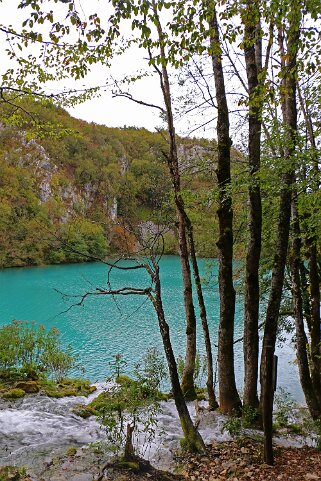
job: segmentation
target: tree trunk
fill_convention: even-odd
[[[124,452],[124,460],[126,461],[130,461],[134,459],[135,457],[134,449],[133,444],[132,438],[134,430],[134,426],[128,423],[127,425],[126,432],[126,436]]]
[[[171,343],[169,331],[169,327],[165,319],[161,294],[161,287],[159,275],[159,268],[156,262],[153,262],[154,271],[155,297],[151,297],[157,316],[165,353],[169,370],[172,392],[179,417],[185,440],[185,447],[190,451],[201,452],[205,451],[205,446],[202,438],[193,423],[190,416],[179,381],[176,362]]]
[[[308,324],[311,340],[310,359],[312,380],[319,404],[321,407],[321,331],[320,327],[321,322],[320,315],[320,277],[318,267],[317,236],[315,232],[315,228],[312,221],[311,231],[308,236],[307,240],[308,254],[309,290],[304,291],[307,295],[306,300],[308,307]],[[316,179],[319,179],[319,161],[318,163],[319,154],[317,148],[312,118],[311,117],[308,106],[304,99],[300,89],[298,89],[299,98],[302,112],[305,120],[307,134],[310,141],[312,153],[312,168]],[[315,192],[319,190],[319,183],[311,189]],[[305,216],[305,220],[309,220],[313,213]]]
[[[234,346],[233,342],[234,330],[235,298],[235,292],[233,284],[233,220],[232,201],[230,193],[231,176],[230,171],[230,151],[231,143],[229,135],[229,116],[224,81],[221,50],[216,12],[214,4],[208,3],[211,9],[209,22],[210,32],[211,53],[216,92],[216,98],[218,110],[217,125],[217,147],[218,155],[216,172],[218,181],[219,195],[219,206],[218,210],[219,226],[219,238],[217,243],[219,254],[219,281],[220,303],[220,314],[218,348],[218,362],[219,400],[220,408],[223,413],[231,413],[240,409],[241,403],[236,387],[234,365]]]
[[[211,343],[206,310],[203,294],[199,272],[195,249],[193,234],[193,229],[190,220],[186,218],[191,260],[192,264],[200,311],[200,318],[201,318],[205,344],[207,361],[207,384],[206,382],[210,410],[214,410],[218,408],[218,404],[216,398],[214,388],[214,379],[213,360]]]
[[[182,270],[184,290],[184,300],[186,319],[186,351],[183,375],[181,383],[183,392],[186,399],[193,400],[197,398],[194,382],[194,376],[196,353],[196,318],[193,299],[191,275],[187,242],[186,235],[186,225],[184,217],[180,209],[178,212],[179,222],[178,233],[179,231],[179,250]]]
[[[261,65],[261,46],[255,41],[257,29],[259,11],[256,4],[251,0],[247,0],[244,38],[244,48],[249,98],[249,122],[248,145],[248,159],[250,179],[249,192],[249,243],[246,261],[245,284],[244,317],[244,392],[243,399],[244,405],[254,408],[258,407],[257,386],[258,372],[259,338],[258,334],[260,289],[259,284],[259,265],[261,250],[262,210],[259,180],[256,175],[259,171],[261,151],[260,143],[261,139],[261,93],[258,89],[259,85],[258,76]]]
[[[317,260],[317,251],[316,240],[315,238],[311,240],[311,242],[308,253],[309,257],[308,264],[309,274],[310,296],[311,301],[310,304],[310,313],[311,329],[310,333],[311,341],[311,373],[313,385],[320,405],[321,407],[321,354],[320,345],[321,341],[320,318],[320,283]]]
[[[316,419],[321,416],[321,406],[318,401],[314,388],[310,374],[308,353],[307,350],[308,342],[304,327],[303,306],[300,271],[301,245],[301,236],[299,220],[297,209],[296,197],[293,196],[292,203],[292,216],[293,220],[292,225],[293,233],[292,246],[292,250],[290,258],[290,262],[292,282],[292,293],[296,331],[296,339],[297,359],[301,384],[307,405],[312,418]]]
[[[264,440],[264,459],[267,464],[273,465],[272,430],[273,402],[274,397],[273,384],[273,364],[279,312],[282,294],[285,267],[288,247],[292,196],[291,190],[294,182],[294,174],[293,167],[289,167],[283,178],[283,186],[281,191],[278,223],[277,242],[272,272],[271,289],[267,309],[263,342],[261,362],[261,394],[263,414]],[[295,150],[297,123],[296,96],[296,70],[301,18],[300,13],[299,0],[292,0],[289,18],[290,24],[288,28],[287,43],[288,49],[286,67],[283,71],[284,79],[283,102],[282,109],[284,113],[284,122],[286,138],[284,151],[284,155],[291,165],[291,158]]]
[[[170,150],[166,157],[168,163],[174,191],[174,195],[178,225],[179,253],[180,257],[184,290],[184,301],[186,321],[186,351],[183,375],[182,380],[182,389],[186,399],[193,400],[197,398],[194,382],[194,377],[196,353],[196,318],[193,299],[191,272],[189,262],[189,258],[186,227],[186,216],[184,204],[181,194],[180,178],[175,130],[173,117],[170,84],[166,64],[166,55],[164,47],[164,36],[158,14],[157,6],[154,0],[152,3],[156,21],[156,25],[160,46],[160,55],[163,61],[160,69],[156,66],[156,70],[159,75],[161,87],[166,108],[168,130],[170,138]]]

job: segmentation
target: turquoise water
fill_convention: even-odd
[[[162,347],[156,316],[149,300],[139,296],[118,297],[98,296],[87,298],[82,306],[70,307],[80,301],[77,297],[66,297],[61,294],[76,296],[89,291],[94,291],[97,286],[106,288],[108,268],[104,264],[94,263],[10,269],[0,271],[0,326],[14,319],[36,321],[48,327],[56,326],[61,333],[62,340],[65,345],[72,344],[85,371],[85,376],[93,381],[104,380],[110,375],[110,363],[115,355],[119,353],[125,356],[129,370],[139,361],[149,346]],[[170,329],[175,355],[184,354],[185,344],[184,310],[179,258],[175,256],[164,256],[161,261],[162,290],[166,316]],[[279,352],[279,384],[292,393],[297,400],[302,400],[302,394],[298,382],[296,368],[293,364],[294,353],[287,343]],[[208,312],[214,352],[216,355],[217,334],[219,314],[219,301],[217,289],[217,263],[213,260],[211,264],[212,281],[204,291]],[[124,286],[145,287],[149,286],[149,279],[146,273],[135,271],[113,271],[111,279],[111,287],[116,289]],[[242,342],[235,346],[235,367],[238,387],[242,390],[243,374]],[[242,297],[237,298],[235,326],[235,338],[242,337]],[[209,274],[208,261],[200,260],[200,269],[204,276]],[[198,349],[203,352],[203,339],[200,327],[198,333]]]

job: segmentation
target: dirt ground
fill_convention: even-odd
[[[91,468],[87,465],[87,469],[82,469],[74,457],[74,464],[78,466],[77,470],[67,470],[68,466],[72,466],[72,456],[69,460],[65,455],[63,462],[63,473],[59,471],[59,465],[51,477],[42,476],[38,478],[12,469],[0,468],[0,481],[94,481],[321,481],[321,452],[310,448],[275,448],[275,464],[271,467],[262,462],[262,442],[245,439],[238,441],[209,445],[206,453],[202,455],[187,455],[177,456],[175,474],[158,471],[146,463],[141,471],[127,467],[120,468],[115,465],[110,465],[105,469],[93,460]]]

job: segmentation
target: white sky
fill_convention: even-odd
[[[101,97],[89,100],[68,110],[73,116],[87,121],[114,127],[131,126],[144,127],[151,130],[162,125],[158,110],[138,105],[124,98],[112,98],[111,92],[103,92]],[[77,83],[73,80],[63,82],[59,87],[81,88],[105,84],[107,77],[111,75],[119,80],[123,74],[132,74],[139,68],[143,68],[146,63],[142,58],[143,52],[137,49],[136,52],[130,52],[122,58],[118,58],[111,70],[104,66],[94,65],[89,76]],[[158,78],[154,76],[140,81],[134,86],[130,88],[130,92],[140,100],[163,106],[161,93]],[[26,17],[26,12],[17,9],[20,0],[3,0],[0,4],[0,18],[3,25],[12,25],[18,29],[22,22]],[[106,10],[107,0],[81,0],[81,6],[85,14],[96,12],[105,18],[107,14]],[[5,34],[0,31],[0,43],[1,61],[0,72],[2,73],[11,65],[6,57],[5,50],[7,43]],[[67,6],[51,3],[50,7],[56,12],[59,8],[63,13]]]

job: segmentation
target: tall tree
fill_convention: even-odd
[[[259,344],[258,329],[260,292],[259,285],[259,268],[261,248],[262,214],[261,195],[258,175],[260,170],[261,140],[262,92],[259,87],[259,78],[262,68],[262,55],[259,0],[246,0],[246,5],[242,15],[244,27],[244,51],[248,88],[249,102],[248,125],[248,163],[250,180],[249,181],[249,242],[246,260],[244,307],[244,390],[243,401],[245,405],[255,408],[258,404],[257,391]]]
[[[317,388],[314,384],[310,372],[309,357],[307,347],[309,344],[305,331],[304,320],[304,314],[301,277],[300,273],[302,250],[302,246],[300,225],[297,202],[297,192],[294,192],[292,200],[292,239],[290,255],[290,264],[292,280],[292,293],[294,313],[296,338],[296,349],[300,380],[301,384],[309,411],[313,419],[321,418],[321,405],[318,399]]]
[[[172,99],[168,72],[166,64],[167,58],[165,47],[165,36],[162,27],[159,15],[156,1],[152,0],[153,12],[153,18],[157,29],[159,46],[159,55],[161,67],[154,66],[160,78],[160,83],[166,109],[166,114],[168,129],[170,140],[170,151],[166,156],[173,185],[178,224],[179,250],[183,277],[187,343],[185,361],[182,382],[182,389],[184,394],[187,399],[195,399],[196,395],[194,383],[194,376],[196,352],[196,318],[193,300],[192,281],[189,259],[190,253],[197,294],[205,342],[208,371],[207,387],[209,398],[209,405],[214,410],[217,406],[213,383],[213,362],[211,344],[207,319],[207,314],[202,289],[196,255],[192,225],[185,208],[184,202],[181,190],[180,172],[173,114],[172,107]],[[153,61],[152,56],[149,60]]]
[[[232,413],[240,409],[241,403],[240,398],[236,388],[234,364],[234,346],[233,342],[234,330],[235,302],[235,291],[233,283],[233,216],[231,192],[231,141],[229,133],[229,114],[226,95],[219,30],[215,2],[206,1],[204,6],[208,13],[210,36],[210,48],[215,85],[215,91],[217,106],[217,175],[219,194],[218,220],[219,224],[219,237],[217,244],[219,255],[219,282],[220,304],[220,314],[218,348],[218,369],[219,391],[219,402],[221,411],[225,413]]]
[[[278,320],[281,301],[289,237],[291,210],[292,189],[295,178],[294,174],[293,159],[296,144],[297,124],[296,89],[297,56],[299,48],[302,2],[298,0],[289,0],[286,19],[279,27],[279,33],[283,48],[283,39],[286,31],[286,55],[281,49],[281,59],[284,66],[282,70],[282,88],[281,92],[285,142],[284,157],[288,162],[288,166],[282,180],[283,184],[281,192],[278,218],[277,237],[272,273],[271,286],[266,315],[261,362],[261,394],[264,435],[264,459],[269,464],[273,464],[272,431],[272,419],[274,394],[273,385],[274,357]]]

